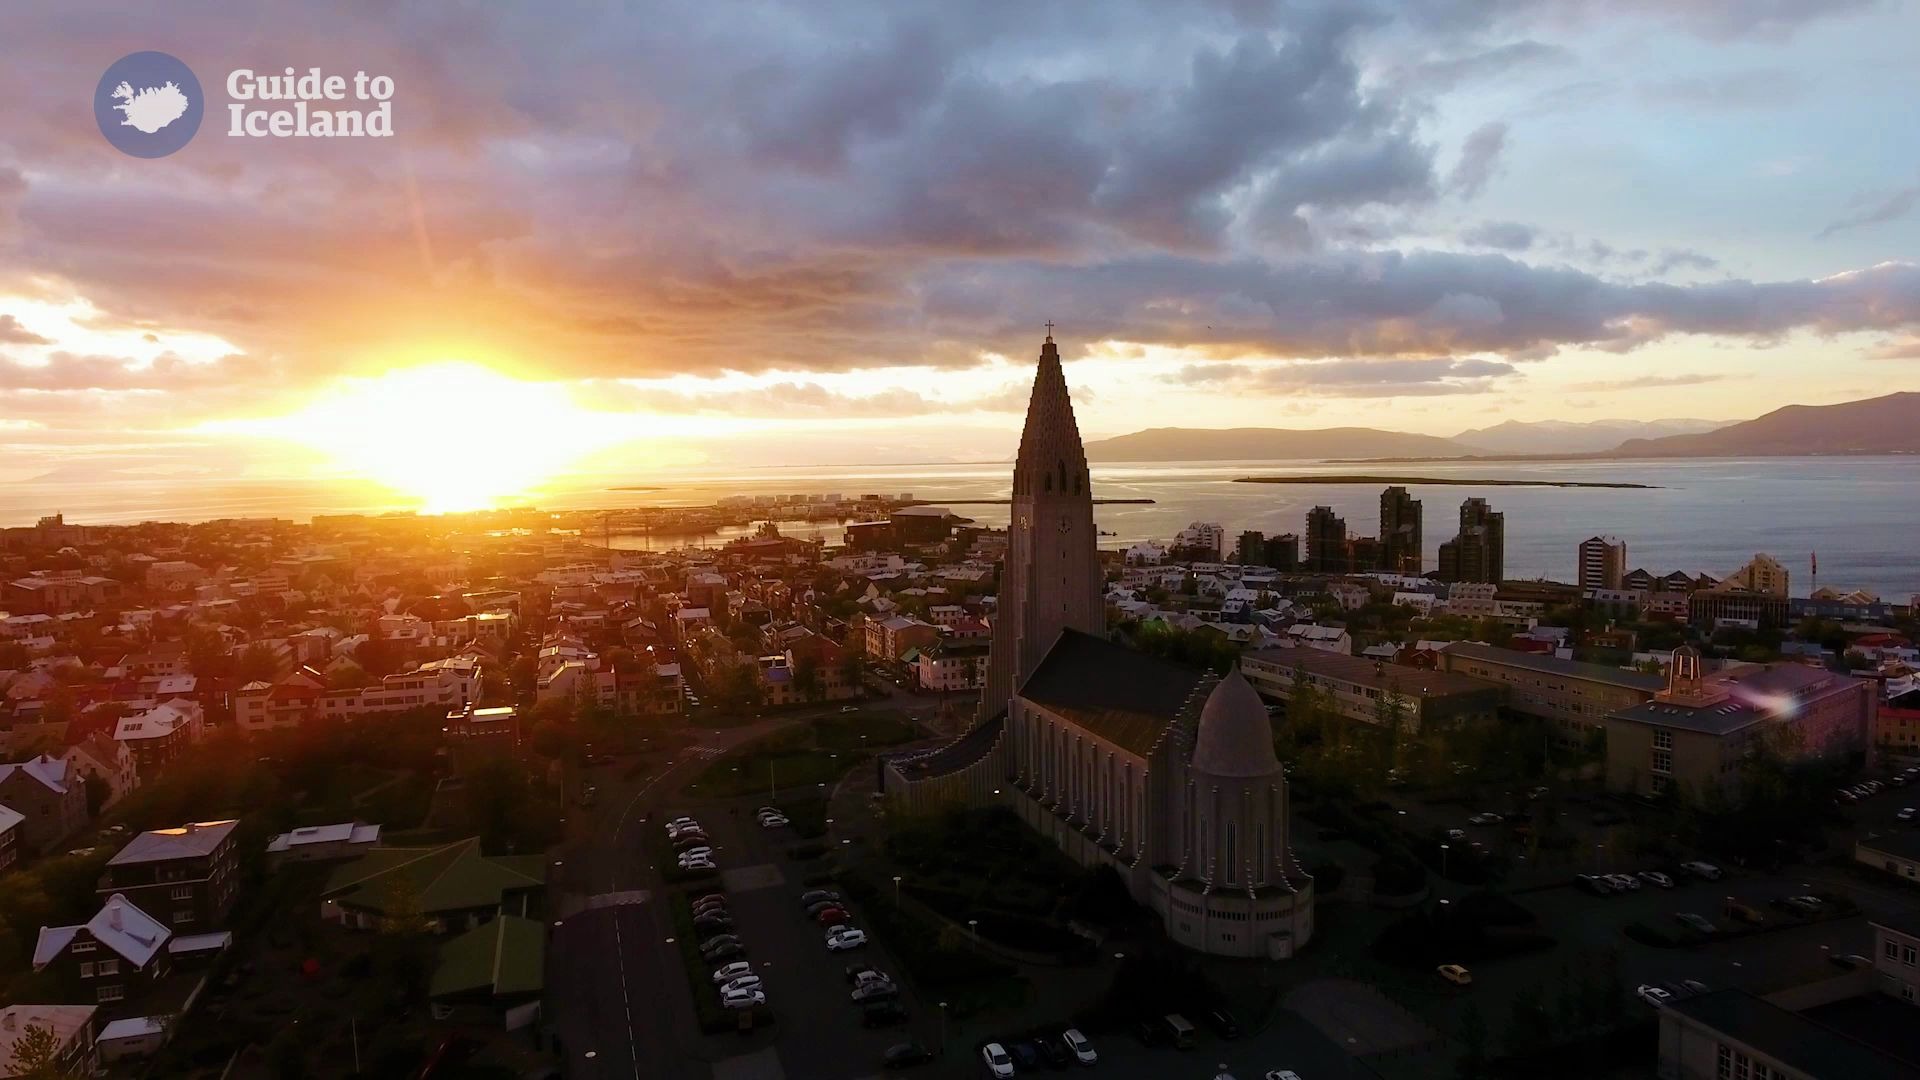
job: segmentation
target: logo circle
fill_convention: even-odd
[[[114,147],[132,156],[151,159],[170,155],[185,146],[195,136],[204,114],[204,96],[195,74],[181,60],[160,51],[143,51],[127,55],[110,66],[99,81],[93,100],[94,114],[101,133]]]

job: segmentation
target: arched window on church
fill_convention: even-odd
[[[1229,885],[1235,884],[1238,865],[1235,826],[1233,822],[1228,822],[1225,829],[1225,883]]]

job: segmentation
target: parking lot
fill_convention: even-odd
[[[812,865],[791,859],[788,849],[802,843],[787,829],[762,829],[753,814],[765,798],[742,798],[705,804],[691,809],[712,841],[721,874],[715,886],[685,886],[692,896],[724,891],[734,925],[767,997],[766,1009],[774,1017],[772,1054],[758,1051],[767,1038],[767,1028],[749,1039],[728,1035],[709,1037],[715,1078],[723,1080],[785,1076],[835,1080],[879,1074],[884,1051],[911,1038],[936,1048],[942,1031],[937,1006],[921,997],[878,939],[848,952],[830,952],[825,946],[826,930],[807,917],[798,898],[813,887],[802,883]],[[871,966],[893,976],[908,1014],[904,1024],[879,1028],[862,1027],[862,1008],[851,1001],[846,966],[855,962]],[[852,926],[864,926],[859,905],[848,903]]]

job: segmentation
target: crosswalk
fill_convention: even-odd
[[[696,746],[689,749],[689,756],[709,760],[721,756],[726,752],[726,748],[714,746]]]
[[[588,898],[585,903],[585,909],[598,909],[621,906],[644,904],[651,898],[649,890],[623,890],[597,894]]]

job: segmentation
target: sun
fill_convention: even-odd
[[[345,470],[418,499],[424,512],[445,513],[489,508],[535,490],[587,454],[629,437],[617,415],[581,408],[563,385],[517,379],[477,363],[454,361],[394,370],[377,377],[344,379],[297,412],[268,420],[232,422],[219,427],[294,440],[323,452]]]

